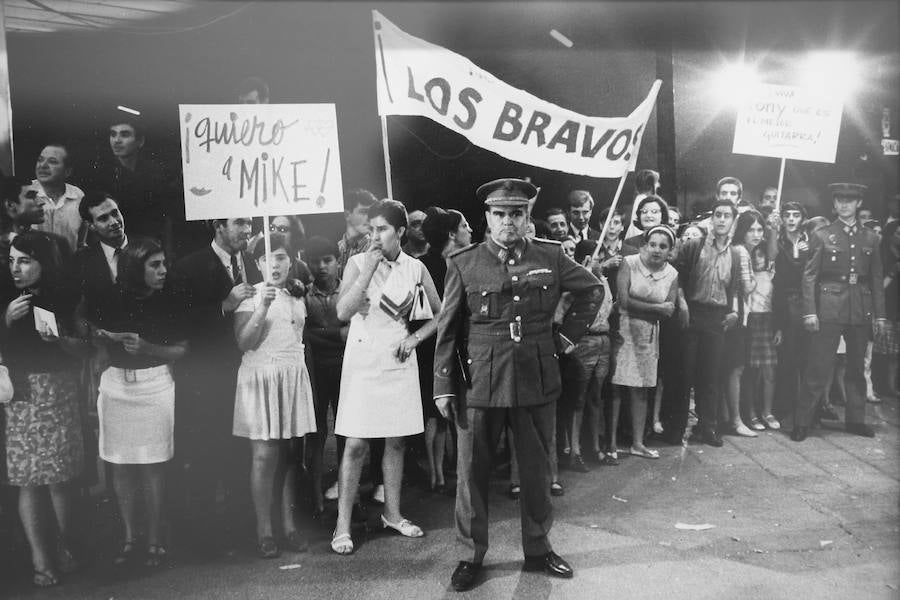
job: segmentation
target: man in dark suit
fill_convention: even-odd
[[[588,191],[582,190],[574,190],[569,193],[567,202],[568,206],[569,232],[569,237],[573,239],[576,243],[583,240],[599,240],[601,232],[594,229],[589,225],[594,203],[592,196]]]
[[[456,517],[458,536],[473,554],[472,560],[459,562],[450,583],[457,592],[473,587],[488,546],[488,492],[492,453],[502,429],[508,424],[514,433],[521,478],[522,539],[526,570],[541,570],[558,577],[573,577],[572,568],[553,551],[547,538],[552,522],[549,452],[555,451],[551,443],[555,422],[555,404],[562,388],[556,348],[569,353],[586,331],[598,312],[603,293],[599,280],[568,257],[558,242],[524,238],[529,201],[538,192],[531,183],[517,179],[502,179],[480,186],[476,195],[485,204],[490,236],[485,242],[462,249],[448,258],[444,302],[436,341],[434,389],[435,401],[443,417],[455,419],[458,433],[458,474]],[[574,303],[555,338],[551,321],[563,291],[572,292]],[[459,354],[468,366],[470,387],[462,390]]]
[[[74,265],[70,272],[77,280],[81,294],[82,302],[79,311],[81,317],[93,322],[97,321],[97,307],[100,299],[116,282],[119,253],[126,247],[128,242],[125,230],[125,222],[116,200],[103,191],[89,191],[81,200],[78,208],[80,216],[93,234],[94,240],[76,252],[74,258]]]
[[[864,356],[871,326],[879,333],[886,326],[883,275],[878,234],[860,224],[855,217],[867,186],[850,183],[834,183],[829,186],[837,219],[810,236],[810,249],[801,284],[804,327],[811,335],[803,383],[797,403],[791,439],[800,443],[807,437],[818,401],[827,392],[839,342],[842,335],[846,343],[846,402],[845,427],[848,432],[866,437],[874,437],[874,430],[865,423],[866,385],[864,377]]]
[[[181,259],[174,267],[175,285],[184,298],[191,328],[188,334],[191,351],[179,365],[176,382],[176,451],[183,466],[187,500],[187,521],[195,530],[194,540],[205,550],[219,550],[218,543],[228,541],[211,539],[223,530],[210,520],[215,513],[216,486],[222,482],[226,496],[226,523],[232,522],[242,501],[246,500],[248,457],[246,449],[232,434],[236,376],[241,357],[235,341],[232,315],[242,301],[256,294],[253,285],[262,279],[252,259],[246,252],[252,222],[250,218],[212,220],[215,236],[210,245]]]

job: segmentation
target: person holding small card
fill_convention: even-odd
[[[0,346],[14,386],[14,398],[5,407],[5,425],[7,483],[19,488],[19,511],[32,554],[34,585],[41,587],[57,585],[61,573],[71,572],[76,566],[70,539],[73,517],[72,481],[82,472],[85,463],[78,390],[79,356],[88,354],[90,347],[84,340],[72,336],[76,294],[65,286],[60,267],[60,249],[52,237],[44,232],[24,231],[11,242],[9,264],[13,285],[2,292],[3,319],[0,325]],[[51,528],[44,498],[49,490],[57,527]],[[53,528],[57,536],[55,540],[47,534]]]
[[[167,553],[163,538],[166,463],[174,456],[173,438],[175,389],[170,365],[185,355],[188,345],[180,316],[183,310],[166,285],[167,271],[162,245],[154,239],[134,237],[119,256],[117,284],[100,302],[97,321],[93,330],[95,343],[110,365],[101,375],[98,403],[100,457],[112,465],[113,485],[124,527],[125,542],[113,562],[119,566],[142,559],[146,566],[155,567],[165,562]],[[145,546],[138,539],[138,506],[141,502],[144,506],[147,521]]]

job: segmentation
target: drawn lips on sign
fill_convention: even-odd
[[[204,196],[212,192],[212,190],[200,187],[190,187],[190,192],[197,196]]]

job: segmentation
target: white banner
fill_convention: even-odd
[[[217,105],[179,105],[186,220],[343,212],[343,200],[335,104],[257,104]]]
[[[403,32],[377,11],[373,11],[377,76],[378,115],[417,115],[427,117],[464,136],[474,144],[512,160],[539,167],[594,177],[620,177],[635,166],[645,125],[653,108],[661,81],[656,80],[647,96],[629,116],[612,118],[586,116],[561,108],[507,84],[479,68],[466,58]]]
[[[840,128],[842,112],[842,101],[833,95],[797,87],[768,84],[760,84],[751,91],[743,101],[738,111],[734,137],[733,153],[830,163],[834,163]]]

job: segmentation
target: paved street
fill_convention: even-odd
[[[464,595],[448,591],[449,574],[462,556],[455,548],[451,498],[405,487],[405,513],[427,531],[425,539],[411,540],[376,532],[357,531],[357,552],[349,557],[337,557],[327,548],[332,520],[311,528],[311,551],[270,561],[257,560],[249,546],[220,561],[200,561],[179,556],[163,571],[114,572],[99,561],[61,587],[44,591],[32,590],[23,569],[0,586],[0,595],[15,598],[75,598],[127,599],[214,598],[221,600],[252,598],[406,598],[420,600],[435,598],[553,598],[778,599],[900,598],[900,559],[898,508],[900,472],[897,401],[891,400],[880,406],[868,405],[870,423],[876,424],[876,439],[857,438],[837,429],[819,429],[803,444],[792,443],[784,432],[765,432],[757,440],[726,436],[724,448],[662,446],[660,461],[628,456],[618,467],[595,467],[590,474],[563,473],[566,495],[556,500],[556,521],[551,535],[557,552],[572,562],[577,576],[568,582],[521,571],[517,504],[504,496],[507,481],[495,480],[492,504],[492,545],[486,560],[486,576],[480,586]],[[676,523],[714,526],[705,530],[678,530]],[[370,508],[370,523],[377,523],[378,513]]]

